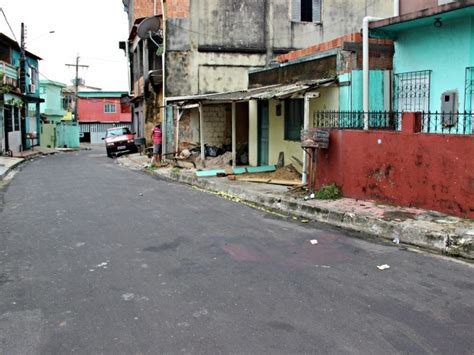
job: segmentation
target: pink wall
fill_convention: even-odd
[[[79,122],[131,122],[132,118],[129,106],[121,106],[120,98],[83,98],[79,97],[78,102],[78,114]],[[115,104],[116,108],[116,113],[104,113],[105,104]]]
[[[403,132],[336,130],[331,131],[329,150],[320,150],[318,155],[316,188],[334,182],[342,188],[344,196],[353,198],[368,199],[405,206],[410,206],[433,210],[464,217],[474,218],[474,136],[413,133],[417,132],[415,114],[405,114],[403,120]]]

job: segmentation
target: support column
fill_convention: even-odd
[[[232,166],[236,168],[236,159],[237,155],[236,148],[237,143],[236,140],[236,103],[232,101]]]
[[[258,100],[249,100],[249,140],[248,144],[249,154],[249,165],[254,166],[258,165]]]
[[[205,159],[205,155],[204,138],[204,126],[203,107],[202,102],[200,102],[199,105],[199,113],[200,129],[199,127],[200,133],[200,138],[201,154],[201,158],[204,164]]]

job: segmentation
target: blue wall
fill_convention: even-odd
[[[465,73],[467,67],[473,66],[474,53],[473,38],[473,17],[463,17],[453,20],[443,21],[443,27],[437,28],[432,25],[414,28],[398,32],[395,44],[394,69],[394,74],[426,70],[431,70],[430,111],[441,111],[441,96],[444,91],[457,90],[459,94],[459,110],[464,110],[465,97]]]

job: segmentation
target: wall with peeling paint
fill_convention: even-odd
[[[403,120],[403,132],[374,131],[331,130],[329,149],[319,151],[317,163],[317,174],[316,189],[326,184],[335,183],[342,188],[343,196],[360,199],[369,199],[398,205],[425,208],[463,217],[474,218],[474,160],[467,158],[474,156],[474,136],[414,133],[411,129],[414,119],[405,114]]]

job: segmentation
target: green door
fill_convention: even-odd
[[[269,147],[269,114],[268,101],[259,101],[258,106],[258,166],[268,165]]]

